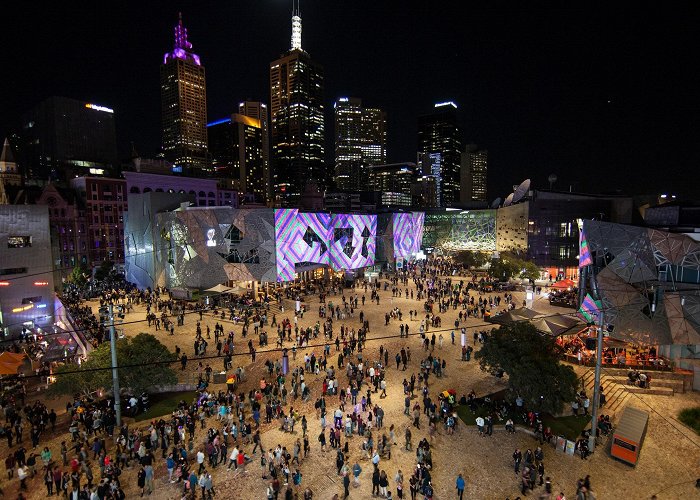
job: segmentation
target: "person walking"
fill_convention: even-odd
[[[359,477],[362,471],[362,469],[358,462],[357,462],[352,466],[353,482],[355,487],[359,487]]]
[[[457,495],[459,500],[463,500],[463,496],[465,487],[465,481],[461,473],[457,476],[456,483]]]

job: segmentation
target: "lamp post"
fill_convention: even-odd
[[[109,309],[109,318],[111,358],[113,384],[114,406],[116,417],[116,423],[118,427],[121,427],[121,413],[120,390],[118,372],[116,337],[116,330],[114,322],[113,305],[110,304]]]
[[[602,365],[603,334],[604,322],[604,313],[601,307],[599,318],[599,322],[597,334],[596,353],[596,359],[594,383],[594,395],[592,409],[591,432],[589,438],[589,450],[590,452],[594,451],[597,431],[597,418],[600,396],[600,381]]]

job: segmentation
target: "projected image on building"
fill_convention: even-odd
[[[227,207],[211,208],[197,208],[158,214],[158,225],[160,229],[160,240],[156,245],[162,257],[166,282],[168,287],[208,287],[228,281],[275,280],[274,256],[274,228],[271,210],[239,210]]]
[[[333,214],[331,217],[332,237],[330,248],[330,265],[335,270],[344,270],[357,269],[373,265],[375,260],[377,219],[376,215]]]
[[[376,245],[376,215],[327,214],[323,213],[301,213],[296,209],[275,209],[275,224],[277,281],[293,281],[296,266],[300,264],[312,264],[329,265],[335,270],[359,269],[374,264]]]
[[[329,264],[330,215],[323,213],[301,213],[296,209],[281,209],[275,211],[276,264],[277,268],[277,281],[290,281],[294,279],[296,265],[304,263]]]
[[[413,212],[409,213],[398,213],[392,214],[392,223],[394,254],[395,259],[409,259],[419,252],[423,236],[424,216],[425,214],[421,212]]]

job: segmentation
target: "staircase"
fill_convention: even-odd
[[[650,388],[640,388],[628,383],[627,370],[615,368],[606,368],[602,370],[600,382],[606,397],[606,403],[603,409],[603,413],[615,413],[624,407],[633,394],[641,394],[671,396],[676,392],[685,392],[686,383],[684,379],[685,375],[672,372],[650,372],[651,381]],[[579,379],[589,397],[593,397],[595,385],[595,372],[594,368],[588,368]]]
[[[605,406],[601,409],[602,413],[615,414],[620,409],[624,407],[627,402],[632,396],[630,392],[622,385],[618,384],[614,379],[606,375],[601,374],[600,384],[606,397],[606,401]],[[593,369],[587,369],[580,379],[582,385],[589,397],[593,398],[595,386],[595,373]]]

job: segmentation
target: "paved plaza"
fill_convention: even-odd
[[[639,464],[633,468],[611,459],[601,448],[587,460],[565,455],[548,446],[544,446],[546,475],[551,477],[554,496],[562,490],[568,498],[575,498],[576,480],[589,475],[597,499],[644,499],[656,494],[658,498],[698,498],[695,479],[700,476],[700,437],[674,419],[679,408],[700,404],[700,397],[696,392],[672,396],[641,396],[633,398],[633,404],[647,410],[653,409]],[[419,362],[426,356],[418,333],[420,320],[409,320],[409,310],[417,310],[423,319],[423,301],[395,297],[381,287],[379,305],[369,301],[370,293],[358,288],[344,290],[346,297],[365,293],[368,300],[355,311],[354,317],[334,321],[334,334],[342,324],[357,329],[360,325],[358,314],[362,310],[371,327],[363,353],[365,361],[378,359],[380,345],[389,351],[386,399],[373,394],[373,403],[381,406],[385,412],[383,432],[387,433],[393,424],[398,445],[393,447],[390,459],[382,458],[379,466],[389,477],[389,489],[398,499],[393,479],[398,469],[404,473],[405,498],[409,497],[408,480],[416,464],[415,451],[405,451],[401,445],[406,427],[411,425],[411,419],[403,413],[403,379],[418,371]],[[433,461],[432,476],[436,499],[456,498],[455,479],[460,472],[466,480],[465,497],[477,499],[513,499],[519,495],[519,481],[514,473],[511,456],[515,448],[535,449],[537,442],[527,432],[505,433],[498,424],[492,437],[480,437],[474,426],[458,425],[454,435],[447,435],[440,425],[433,439],[428,436],[427,421],[423,415],[421,430],[412,428],[414,445],[424,438],[430,438]],[[442,328],[430,328],[429,334],[444,335],[442,348],[437,341],[433,355],[446,360],[445,377],[430,379],[430,396],[454,387],[459,398],[473,389],[479,397],[504,388],[506,382],[480,370],[476,361],[462,362],[458,329],[455,333],[455,346],[451,342],[451,332],[459,309],[437,314],[442,320]],[[308,486],[314,493],[314,499],[329,500],[337,493],[342,499],[342,478],[336,473],[334,448],[323,453],[316,438],[322,429],[313,404],[321,391],[323,373],[306,377],[312,395],[308,403],[288,397],[288,403],[308,416],[311,454],[301,462],[302,482],[299,493]],[[247,377],[238,390],[248,391],[257,388],[260,378],[267,375],[264,361],[282,358],[275,345],[276,328],[268,328],[271,341],[267,347],[257,348],[257,337],[251,329],[246,340],[241,337],[242,324],[223,320],[224,332],[235,331],[233,367],[244,366]],[[193,349],[197,314],[187,314],[184,326],[176,327],[174,336],[146,325],[144,306],[137,306],[125,318],[123,328],[127,337],[143,332],[153,333],[173,351],[176,344],[189,359],[186,373],[175,365],[182,382],[192,381],[198,362]],[[258,452],[245,471],[228,472],[222,465],[212,471],[218,499],[265,499],[267,482],[262,479]],[[360,487],[350,487],[350,498],[371,498],[371,464],[360,449],[362,439],[356,435],[349,439],[349,462],[361,464]],[[278,422],[261,424],[262,442],[266,449],[282,444],[290,451],[302,432],[298,425],[294,436],[280,431]],[[167,483],[165,464],[158,452],[155,466],[156,488],[151,498],[173,499],[181,497],[181,487]],[[318,320],[318,296],[305,296],[307,311],[299,321],[299,327],[313,327]],[[304,353],[322,353],[324,341],[321,334],[308,349],[299,348],[295,361],[290,358],[290,370],[303,364]],[[137,495],[136,471],[134,467],[121,476],[128,499]],[[212,332],[206,356],[215,355],[213,333],[215,323],[221,319],[205,311],[202,321],[204,336],[208,325]],[[410,347],[411,359],[405,372],[397,369],[392,360],[401,347]],[[285,312],[276,305],[271,308],[278,322],[285,318],[293,319],[293,301],[284,300]],[[482,319],[468,318],[467,341],[472,344],[472,331],[489,329]],[[41,478],[31,480],[28,498],[42,498],[45,494]],[[542,312],[570,311],[551,308],[544,298],[538,296],[533,307]],[[385,313],[396,307],[403,312],[403,320],[394,319],[385,327]],[[246,345],[251,337],[259,352],[253,364]],[[55,434],[48,445],[55,451],[67,434]],[[410,324],[410,338],[399,338],[399,323]],[[327,396],[329,417],[337,407],[337,397]],[[199,447],[206,439],[206,433],[198,427],[195,443]],[[209,359],[215,373],[222,369],[223,359]],[[3,484],[6,494],[16,489],[16,479]],[[342,304],[340,296],[329,294],[325,303]],[[328,365],[336,365],[337,353],[332,345]],[[515,305],[522,305],[523,293],[513,292]],[[61,412],[66,402],[46,401]],[[338,370],[341,387],[347,383],[344,370]],[[213,416],[206,427],[221,428]],[[530,496],[537,497],[544,489],[537,486]],[[213,390],[226,389],[222,384],[213,386]],[[147,421],[131,425],[146,427]],[[242,447],[250,455],[251,445]],[[408,288],[415,292],[415,286],[410,281]]]

